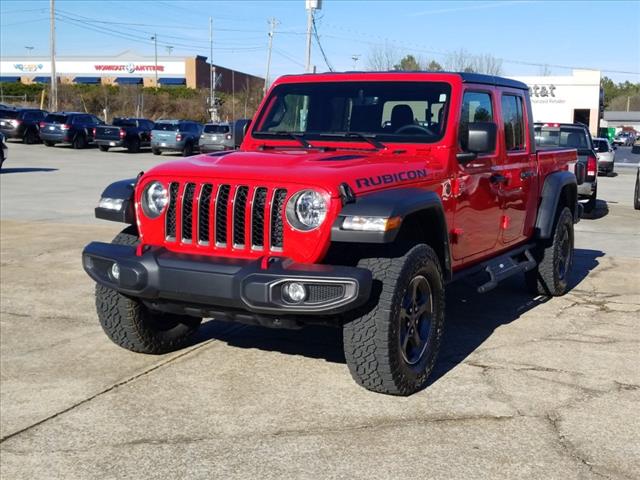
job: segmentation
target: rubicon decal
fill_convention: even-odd
[[[396,172],[389,174],[359,178],[355,180],[357,189],[358,189],[386,184],[390,184],[414,180],[420,178],[424,178],[428,175],[426,169],[420,169],[418,170],[411,170]]]

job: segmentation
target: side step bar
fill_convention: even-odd
[[[531,252],[533,245],[526,245],[494,258],[488,260],[466,270],[456,273],[453,280],[456,280],[467,277],[473,277],[477,286],[477,293],[485,293],[493,289],[502,281],[514,275],[531,270],[536,267],[537,263]]]

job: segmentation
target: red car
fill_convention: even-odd
[[[524,272],[530,289],[537,294],[558,295],[565,293],[573,256],[574,224],[580,217],[576,177],[566,166],[577,161],[576,149],[536,150],[528,89],[523,83],[498,77],[465,73],[407,73],[393,72],[302,75],[281,77],[269,91],[246,134],[240,150],[203,155],[160,165],[134,179],[114,183],[104,191],[95,216],[130,224],[111,244],[92,242],[83,251],[83,267],[97,283],[97,314],[107,335],[118,345],[137,352],[160,353],[184,346],[205,317],[283,328],[298,328],[307,324],[329,324],[343,329],[345,354],[352,377],[362,386],[377,392],[406,396],[424,387],[436,360],[444,328],[444,292],[447,284],[464,276],[476,282],[479,292],[489,291],[503,279]]]

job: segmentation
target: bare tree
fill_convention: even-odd
[[[492,75],[502,75],[502,59],[497,58],[490,54],[482,54],[474,57],[474,71],[478,73],[482,73]]]
[[[387,44],[383,46],[377,46],[372,48],[368,55],[367,61],[368,65],[368,70],[375,71],[386,71],[393,70],[396,64],[398,64],[400,56],[394,47]]]
[[[448,54],[445,59],[445,68],[450,71],[471,72],[475,72],[475,62],[473,57],[470,53],[463,49],[459,49]]]

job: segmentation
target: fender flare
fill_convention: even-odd
[[[573,186],[573,204],[567,205],[571,210],[574,217],[574,221],[577,221],[576,214],[580,211],[577,205],[577,180],[573,173],[566,171],[557,171],[546,176],[542,190],[540,203],[538,209],[535,227],[536,237],[542,239],[548,239],[552,237],[556,214],[562,190],[567,186]]]
[[[357,231],[341,229],[346,216],[377,216],[389,218],[400,217],[402,222],[409,215],[421,212],[427,212],[437,218],[437,232],[439,232],[439,245],[435,245],[437,251],[442,251],[443,271],[446,280],[451,274],[451,256],[448,229],[441,198],[436,192],[420,188],[400,188],[396,189],[386,190],[356,197],[354,201],[345,204],[333,224],[331,232],[331,242],[379,244],[390,244],[395,241],[401,228],[402,224],[397,228],[383,232]]]
[[[102,193],[101,198],[107,198],[123,200],[121,210],[106,209],[99,206],[95,208],[95,217],[101,219],[130,224],[132,225],[136,223],[135,217],[134,198],[135,187],[139,177],[117,181],[107,186]]]

